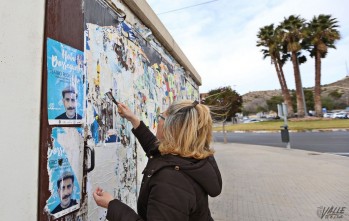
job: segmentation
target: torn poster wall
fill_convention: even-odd
[[[51,195],[47,201],[46,210],[56,218],[58,218],[64,215],[80,208],[81,192],[83,171],[83,137],[81,128],[65,127],[56,127],[52,129],[51,139],[52,137],[52,148],[48,148],[48,153],[47,167],[49,178],[49,188]]]
[[[90,195],[97,186],[101,186],[104,190],[114,193],[114,197],[129,205],[135,209],[136,205],[137,185],[137,167],[143,167],[145,161],[143,152],[138,158],[133,135],[131,135],[132,125],[117,115],[116,108],[104,93],[111,91],[116,100],[129,106],[155,134],[157,127],[157,115],[165,110],[176,99],[198,99],[198,92],[193,86],[192,81],[188,81],[183,70],[172,59],[169,55],[159,53],[162,49],[147,42],[138,33],[129,28],[125,31],[126,23],[120,23],[117,27],[111,26],[101,26],[87,23],[85,50],[87,85],[87,131],[92,139],[89,142],[96,146],[96,169],[89,174],[88,189]],[[89,207],[89,220],[103,219],[106,211],[97,207],[91,196],[88,203]],[[107,172],[109,167],[114,171],[114,175]]]
[[[83,52],[49,38],[47,38],[47,86],[48,120],[50,125],[59,124],[81,124],[84,113],[84,104],[83,106],[84,96],[83,59]]]
[[[140,186],[142,171],[146,162],[145,154],[141,148],[137,145],[131,131],[132,125],[117,115],[117,108],[104,93],[111,92],[117,101],[124,103],[146,123],[155,134],[157,129],[157,114],[165,111],[170,104],[176,100],[188,99],[192,100],[199,99],[198,86],[190,76],[156,40],[148,35],[149,30],[138,21],[131,25],[125,21],[114,20],[113,25],[98,25],[91,23],[86,23],[84,52],[87,82],[86,83],[86,116],[85,135],[89,137],[88,144],[94,147],[96,157],[95,161],[96,165],[95,169],[88,174],[87,184],[88,202],[88,220],[105,220],[106,210],[97,206],[93,199],[92,194],[96,187],[100,186],[106,191],[112,193],[114,197],[129,205],[136,210],[137,191]],[[97,10],[98,5],[91,3],[94,1],[87,1],[86,5],[91,4]],[[102,18],[95,23],[101,24],[108,19]],[[95,14],[86,14],[89,22]]]

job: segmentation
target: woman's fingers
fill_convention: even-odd
[[[122,117],[122,115],[124,112],[124,108],[122,104],[120,102],[117,106],[118,108],[118,112]]]
[[[103,194],[103,189],[102,189],[98,187],[96,191],[96,193],[98,196],[102,196]]]
[[[123,108],[123,109],[127,107],[122,103],[118,103],[117,107],[118,105],[118,108]]]
[[[123,118],[125,118],[129,121],[130,121],[135,118],[136,118],[132,111],[129,108],[129,107],[122,103],[118,103],[117,108],[118,106],[118,110],[117,110],[119,115]]]
[[[110,201],[113,200],[113,196],[109,193],[107,192],[103,192],[103,189],[97,187],[95,191],[93,192],[93,196],[95,201],[97,205],[102,207],[107,208]]]
[[[122,103],[119,103],[118,106],[118,112],[121,117],[128,117],[126,116],[130,114],[128,113],[129,111],[128,107]]]
[[[99,187],[98,186],[94,192],[94,194],[99,195],[97,196],[101,196],[103,192],[103,189]]]

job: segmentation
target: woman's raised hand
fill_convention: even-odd
[[[137,128],[139,126],[140,122],[140,121],[137,117],[126,105],[122,103],[118,103],[117,108],[118,106],[118,112],[121,117],[126,119],[131,122],[134,128]]]

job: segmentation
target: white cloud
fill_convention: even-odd
[[[342,38],[336,45],[337,50],[330,50],[327,58],[323,60],[322,69],[323,74],[322,83],[330,83],[344,77],[346,73],[345,61],[349,62],[349,21],[346,10],[349,6],[349,2],[345,0],[319,0],[315,1],[291,0],[266,0],[242,1],[220,0],[208,4],[161,15],[159,17],[201,76],[203,84],[199,90],[203,92],[223,86],[230,86],[236,89],[239,93],[243,94],[249,91],[262,90],[271,90],[280,88],[274,68],[270,63],[270,59],[263,60],[260,48],[256,47],[257,33],[259,28],[272,23],[279,24],[284,18],[292,14],[299,15],[308,20],[319,14],[331,14],[339,21]],[[147,0],[156,13],[172,10],[204,2],[203,0],[164,0],[160,1]],[[314,61],[308,56],[308,62],[301,67],[303,86],[310,87],[314,85]],[[292,67],[289,62],[285,67],[285,72],[288,85],[290,89],[295,88]]]

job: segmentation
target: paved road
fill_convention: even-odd
[[[232,144],[212,143],[216,151],[215,156],[221,172],[223,181],[223,189],[221,195],[210,199],[210,208],[215,221],[337,221],[349,221],[349,158],[330,154],[320,153],[315,155],[303,150],[278,148],[267,146],[258,146],[247,144]],[[337,212],[331,216],[327,211],[332,207],[337,208]],[[342,210],[338,214],[338,207]]]
[[[312,151],[327,153],[333,153],[345,156],[349,156],[349,132],[343,131],[336,132],[304,132],[290,133],[290,138],[291,148]],[[281,137],[280,133],[231,133],[227,132],[227,143],[238,143],[260,145],[267,146],[282,147],[286,147],[286,144],[281,142]],[[224,142],[224,134],[221,132],[215,132],[214,135],[214,142]]]

